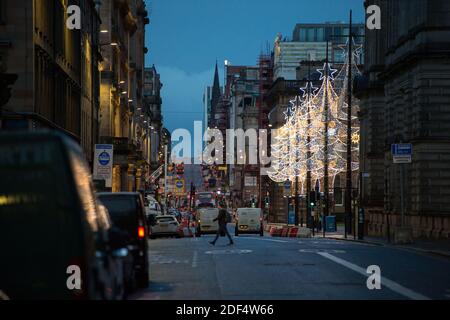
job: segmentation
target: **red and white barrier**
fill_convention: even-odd
[[[272,225],[269,231],[270,235],[274,237],[279,237],[281,236],[282,228],[277,227],[273,226]]]
[[[282,237],[303,238],[310,238],[311,236],[311,231],[309,228],[303,227],[292,227],[277,225],[269,225],[267,229],[271,236],[276,237]]]
[[[288,229],[290,230],[289,231],[287,236],[290,237],[297,237],[297,235],[299,228],[297,227],[292,227]]]

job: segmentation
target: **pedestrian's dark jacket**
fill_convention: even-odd
[[[227,224],[227,211],[224,209],[219,209],[219,213],[217,217],[213,220],[216,221],[218,221],[219,225],[221,225],[222,226]]]

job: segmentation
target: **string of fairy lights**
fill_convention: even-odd
[[[334,185],[334,178],[339,174],[346,171],[347,157],[347,117],[348,107],[346,100],[348,68],[352,68],[352,75],[360,74],[357,64],[360,60],[361,46],[354,45],[352,64],[344,62],[339,70],[332,68],[331,64],[326,61],[321,69],[317,70],[320,74],[321,87],[314,87],[313,82],[309,79],[304,87],[300,89],[300,94],[293,99],[285,112],[285,121],[284,125],[275,130],[275,136],[271,146],[272,164],[267,176],[275,182],[295,181],[296,176],[303,186],[309,171],[312,181],[319,181],[325,177],[325,164],[326,162],[329,180]],[[359,110],[358,101],[354,100],[352,107],[351,124],[351,171],[359,170],[359,152],[360,132],[357,114]],[[343,51],[343,61],[348,61],[348,54],[347,45],[339,46]]]

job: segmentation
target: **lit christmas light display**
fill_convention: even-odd
[[[314,88],[312,82],[308,81],[305,87],[301,88],[302,95],[294,98],[285,113],[286,123],[276,131],[274,141],[272,145],[272,166],[268,176],[274,181],[281,182],[288,180],[293,181],[297,177],[303,183],[309,170],[313,181],[324,179],[326,163],[330,182],[334,183],[334,177],[346,170],[347,136],[347,105],[346,100],[348,68],[352,68],[352,75],[360,74],[357,65],[359,58],[361,47],[355,45],[353,52],[354,57],[351,67],[345,62],[340,70],[334,69],[326,62],[322,69],[316,70],[321,74],[320,78],[322,82],[320,88]],[[359,125],[356,114],[358,110],[357,101],[352,106],[351,146],[352,160],[352,171],[358,170],[359,138]],[[344,50],[344,62],[348,53]]]

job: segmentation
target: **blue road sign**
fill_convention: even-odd
[[[295,212],[294,207],[293,205],[289,203],[288,206],[288,224],[295,224]]]
[[[176,187],[180,189],[183,188],[184,184],[181,180],[178,180],[176,183]]]
[[[284,182],[284,185],[285,189],[290,189],[291,185],[290,181],[288,180]]]
[[[391,149],[392,155],[396,156],[397,155],[411,155],[412,153],[412,144],[408,143],[404,143],[406,144],[393,144],[391,145]]]
[[[104,151],[103,152],[99,154],[98,159],[99,163],[103,166],[104,166],[108,165],[111,159],[109,153],[108,153]]]

